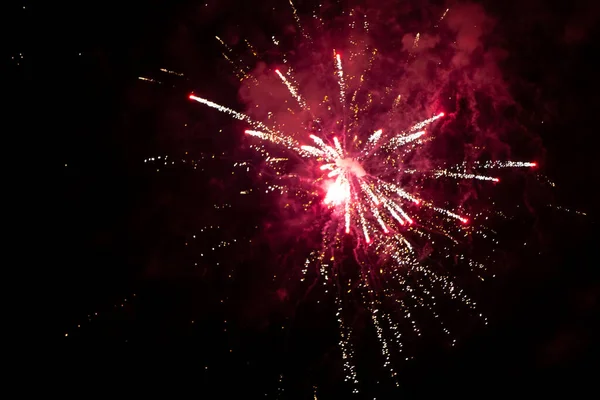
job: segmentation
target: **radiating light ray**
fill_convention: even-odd
[[[420,37],[420,33],[417,33],[414,40],[413,45],[413,49],[417,48],[418,46]]]
[[[351,202],[351,187],[350,183],[346,181],[345,184],[345,191],[346,189],[345,198],[345,208],[344,212],[345,224],[345,233],[348,234],[350,233],[351,225],[350,200]]]
[[[318,157],[323,157],[327,155],[323,152],[323,151],[312,146],[302,145],[301,148],[303,150],[311,155]]]
[[[507,161],[486,161],[482,163],[478,162],[473,163],[477,166],[483,168],[519,168],[524,167],[533,168],[537,166],[537,163],[533,162],[529,162]]]
[[[447,170],[436,170],[431,172],[437,177],[443,177],[441,176],[447,177],[463,179],[472,179],[488,181],[499,182],[499,178],[488,176],[469,173],[457,173],[451,172]]]
[[[408,131],[408,132],[412,132],[418,130],[419,130],[435,121],[440,118],[444,117],[446,113],[442,112],[430,118],[420,122],[412,126]]]
[[[381,129],[380,129],[376,131],[368,138],[368,142],[371,144],[375,144],[380,138],[382,134],[383,130]]]
[[[450,9],[451,8],[447,8],[444,12],[439,21],[440,23],[443,20]]]
[[[379,180],[378,181],[382,186],[384,188],[390,191],[394,192],[399,196],[403,198],[411,201],[417,205],[421,203],[421,200],[412,195],[398,186],[392,183]]]
[[[377,54],[377,49],[370,50],[370,55],[369,60],[361,75],[360,74],[359,83],[354,92],[352,96],[350,101],[349,108],[353,113],[351,122],[348,127],[350,131],[355,125],[356,127],[359,123],[359,113],[361,109],[357,103],[357,96],[359,92],[362,88],[365,80],[365,75],[370,71],[374,61]]]
[[[247,115],[236,111],[203,98],[193,95],[188,96],[190,99],[206,105],[228,114],[232,116],[237,119],[244,121],[251,125],[264,130],[271,134],[275,135],[276,133],[271,130],[271,129],[261,122],[253,120]]]
[[[413,224],[415,222],[414,221],[396,202],[392,201],[388,201],[388,202],[395,210],[399,212],[402,216],[409,224]]]
[[[361,202],[357,202],[357,207],[363,233],[366,242],[368,245],[371,241],[368,231],[368,226],[364,215],[362,203]]]
[[[151,78],[142,77],[138,77],[139,80],[145,81],[153,83],[162,84],[162,82],[156,80]]]
[[[381,344],[381,349],[382,355],[384,359],[383,367],[389,370],[389,371],[393,379],[396,375],[392,366],[391,361],[390,347],[383,330],[381,324],[379,317],[380,312],[378,308],[371,308],[371,316],[376,330],[376,334]],[[375,302],[376,305],[379,302]]]
[[[287,147],[290,149],[297,149],[297,144],[291,139],[286,137],[282,137],[277,135],[273,133],[268,133],[257,131],[251,130],[247,130],[244,132],[248,135],[260,138],[261,139],[269,141],[275,144],[279,144]],[[299,148],[302,149],[303,145]]]
[[[440,213],[452,218],[460,220],[463,224],[466,224],[470,221],[465,217],[463,217],[449,210],[434,206],[432,203],[427,202],[423,202],[423,205],[427,206]]]
[[[163,68],[161,68],[160,71],[166,73],[173,75],[174,75],[178,76],[183,77],[184,75],[185,74],[174,71]]]
[[[237,62],[233,60],[234,52],[219,36],[214,36],[220,44],[226,49],[226,53],[222,53],[223,57],[229,62],[233,69],[236,76],[241,82],[247,79],[251,79],[255,85],[258,85],[258,80],[253,76],[249,74],[249,67],[245,66],[240,66]],[[251,46],[249,42],[247,42],[249,46]]]
[[[257,50],[254,47],[247,39],[244,39],[244,40],[250,51],[253,56],[257,58],[259,57]]]
[[[226,48],[226,49],[229,53],[233,53],[233,51],[219,36],[215,36],[215,37],[220,44]]]
[[[345,107],[345,86],[344,75],[341,58],[341,55],[334,50],[334,54],[337,72],[338,80],[340,91],[339,95],[340,103],[341,104]]]
[[[408,135],[398,136],[391,139],[384,145],[387,148],[396,148],[404,145],[414,141],[420,138],[425,135],[425,131],[420,131]]]
[[[394,218],[402,225],[406,224],[405,223],[403,219],[397,214],[394,208],[390,205],[392,203],[388,201],[384,201],[384,205],[388,210],[392,216]]]
[[[343,311],[342,303],[338,294],[336,297],[337,308],[338,307],[336,315],[340,331],[340,339],[339,346],[342,352],[343,367],[346,373],[345,380],[350,382],[356,385],[358,382],[355,365],[353,364],[354,354],[351,338],[352,330],[344,324],[342,316]],[[355,387],[352,393],[358,393],[358,389]]]
[[[339,141],[337,137],[334,137],[334,142],[335,148],[337,152],[340,157],[343,157],[344,153],[342,149]]]
[[[308,106],[302,97],[298,94],[297,90],[292,83],[288,81],[288,80],[279,70],[279,69],[274,70],[281,79],[288,89],[290,93],[297,101],[301,107],[305,110],[309,110]]]
[[[293,13],[294,19],[301,33],[306,39],[310,40],[310,38],[306,33],[302,25],[296,9],[292,1],[293,0],[289,0],[289,3],[292,9]]]
[[[335,160],[339,158],[339,154],[330,146],[324,143],[324,141],[319,137],[315,135],[310,135],[310,137],[317,145],[321,147],[321,149],[332,159],[330,160]]]

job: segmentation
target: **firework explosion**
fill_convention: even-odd
[[[387,116],[380,120],[391,121],[396,117],[403,96],[395,94],[390,109],[383,111],[373,105],[371,93],[362,85],[379,53],[376,49],[351,35],[349,41],[353,46],[346,61],[340,51],[332,50],[327,78],[336,79],[336,91],[315,104],[305,98],[303,87],[299,85],[287,56],[283,56],[285,72],[275,68],[269,71],[289,93],[284,102],[291,98],[295,105],[287,108],[287,118],[298,120],[294,127],[303,126],[301,130],[288,128],[269,112],[263,121],[192,94],[190,99],[228,114],[251,126],[246,132],[256,149],[274,169],[293,159],[300,165],[292,173],[279,171],[274,175],[281,193],[296,193],[289,188],[300,178],[305,190],[297,197],[306,207],[315,206],[322,210],[318,225],[322,245],[308,255],[302,267],[303,281],[312,266],[325,286],[335,293],[342,356],[347,381],[353,382],[356,393],[358,380],[354,363],[353,330],[344,317],[351,313],[349,297],[359,298],[364,309],[368,310],[381,346],[384,365],[398,385],[391,359],[393,352],[402,352],[403,336],[399,321],[404,320],[417,336],[422,336],[415,317],[423,310],[428,311],[448,336],[450,331],[436,310],[436,293],[443,292],[451,299],[462,303],[470,313],[487,320],[476,308],[475,302],[446,274],[440,272],[427,262],[424,247],[433,244],[444,258],[456,257],[479,277],[487,266],[458,251],[460,239],[474,234],[487,235],[475,225],[478,214],[470,213],[462,207],[448,208],[445,201],[438,202],[422,194],[416,185],[407,183],[407,178],[419,176],[429,179],[477,180],[494,185],[500,179],[480,171],[504,168],[536,167],[534,162],[508,161],[466,161],[450,167],[444,161],[437,166],[431,161],[413,168],[408,161],[412,153],[443,134],[441,125],[447,117],[442,110],[433,110],[427,118],[400,129],[393,123],[370,126],[374,114]],[[232,50],[221,38],[216,37],[226,50],[224,54],[240,81],[253,90],[260,90],[261,82],[249,69],[233,61]],[[368,33],[369,23],[366,17],[352,10],[350,28]],[[353,254],[353,262],[360,266],[356,280],[345,273],[347,249]],[[290,1],[298,31],[308,44],[314,44],[309,30],[302,26],[296,9]],[[388,82],[383,92],[393,94],[395,82]],[[346,74],[346,62],[353,71],[361,71],[360,75]],[[315,14],[316,25],[322,29],[326,23]],[[421,35],[417,33],[411,46],[418,48]],[[246,41],[253,55],[258,56],[257,50]],[[450,10],[445,10],[437,22],[442,21]],[[367,60],[363,69],[359,68],[360,60]],[[314,171],[318,171],[318,179],[313,179]],[[280,42],[273,36],[275,47]]]

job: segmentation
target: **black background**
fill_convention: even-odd
[[[44,298],[35,306],[44,321],[26,334],[35,342],[77,353],[83,366],[75,376],[102,376],[102,384],[110,388],[123,380],[109,377],[112,370],[143,377],[140,387],[149,387],[147,369],[167,380],[174,375],[203,399],[213,393],[225,398],[241,391],[245,397],[312,398],[312,386],[317,386],[319,398],[350,398],[349,389],[341,384],[335,333],[327,311],[280,302],[274,307],[260,305],[276,296],[264,295],[275,287],[261,282],[268,274],[258,264],[245,265],[234,286],[218,280],[208,282],[175,266],[173,272],[165,273],[166,264],[180,265],[188,262],[182,243],[211,217],[211,178],[227,175],[226,160],[211,167],[210,176],[182,167],[156,174],[143,160],[160,154],[196,158],[227,146],[239,126],[189,104],[185,96],[198,84],[221,102],[236,105],[235,81],[227,82],[219,68],[224,66],[213,36],[239,24],[256,27],[260,8],[233,2],[204,5],[188,1],[102,2],[72,4],[14,3],[6,13],[5,79],[10,83],[14,124],[7,124],[7,134],[18,139],[15,151],[20,161],[33,169],[17,181],[33,193],[27,200],[28,215],[41,215],[19,229],[19,236],[38,244],[33,232],[46,237],[39,261],[23,262],[25,270],[44,286]],[[530,85],[514,96],[519,103],[545,123],[528,127],[538,132],[547,154],[543,169],[558,185],[553,203],[589,213],[586,218],[572,212],[547,211],[537,226],[545,239],[544,256],[534,257],[523,250],[519,263],[489,289],[503,294],[489,302],[494,315],[488,329],[475,331],[454,350],[432,348],[402,369],[400,392],[392,392],[376,361],[366,362],[366,392],[380,399],[401,394],[458,396],[519,395],[524,391],[536,396],[587,391],[593,396],[592,373],[597,355],[598,271],[595,207],[598,203],[596,155],[599,76],[597,67],[599,6],[594,2],[535,2],[527,0],[484,4],[499,22],[510,56],[505,73]],[[223,138],[209,141],[199,132],[223,125],[227,131]],[[138,76],[152,76],[173,88],[169,90],[137,80]],[[185,78],[157,74],[158,68],[171,68],[185,73]],[[260,210],[242,217],[248,227],[260,220]],[[117,357],[107,360],[97,354],[107,346]],[[280,327],[289,328],[291,319],[300,327],[288,337]],[[218,306],[224,294],[233,300],[226,306]],[[575,26],[580,35],[569,34],[568,26]],[[313,321],[318,330],[310,330],[305,321]],[[44,160],[31,154],[39,147]],[[189,122],[193,135],[181,126]]]

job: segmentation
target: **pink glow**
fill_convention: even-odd
[[[348,198],[348,189],[345,184],[340,184],[339,181],[334,181],[328,185],[326,189],[327,193],[324,200],[324,204],[338,205],[347,200]]]

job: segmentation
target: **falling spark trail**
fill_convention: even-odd
[[[306,33],[303,28],[299,17],[296,9],[292,1],[293,0],[289,0],[289,3],[292,9],[294,18],[297,25],[303,37],[304,36],[306,39],[310,40],[310,38]]]
[[[260,122],[252,120],[250,117],[242,113],[237,112],[229,108],[220,105],[211,101],[194,95],[189,96],[190,99],[206,105],[210,107],[214,108],[222,112],[229,114],[238,119],[246,122],[253,126],[255,126],[265,130],[272,134],[276,134],[267,127],[267,126]]]
[[[301,107],[305,110],[309,110],[309,109],[306,103],[303,99],[298,93],[297,90],[292,83],[290,83],[282,73],[277,69],[278,70],[274,70],[281,79],[288,89],[290,93],[298,102]]]

